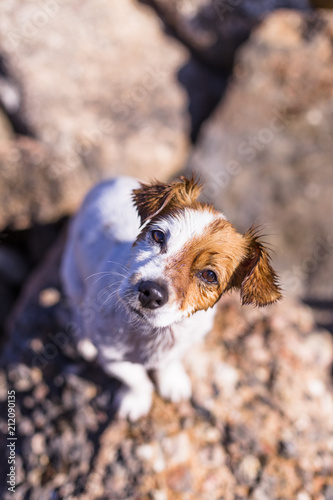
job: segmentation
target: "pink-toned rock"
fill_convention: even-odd
[[[276,498],[293,500],[306,491],[312,498],[319,500],[330,492],[333,466],[333,397],[330,378],[333,359],[333,343],[331,334],[317,328],[309,309],[297,301],[287,299],[256,314],[252,307],[240,307],[237,295],[228,295],[221,302],[214,327],[203,345],[195,347],[187,355],[185,361],[193,386],[193,400],[178,405],[168,403],[155,396],[151,414],[134,424],[113,419],[112,396],[119,385],[103,373],[97,364],[83,362],[73,348],[66,318],[66,303],[61,299],[48,308],[40,303],[41,290],[60,290],[58,271],[61,240],[27,284],[11,323],[10,336],[1,362],[4,367],[10,362],[7,372],[0,372],[0,380],[5,391],[16,388],[16,407],[18,415],[22,410],[25,419],[20,438],[22,444],[16,455],[22,463],[22,483],[17,487],[20,496],[30,487],[36,498],[48,498],[56,489],[60,496],[71,495],[83,500],[88,497],[97,500],[102,495],[122,500],[125,490],[127,498],[201,498],[223,498],[233,500],[236,496],[258,500]],[[7,427],[6,420],[0,418],[0,429]],[[0,461],[0,473],[4,473],[4,465]],[[79,481],[81,490],[76,492]]]
[[[49,150],[41,142],[25,137],[21,137],[14,141],[6,141],[0,142],[0,229],[10,228],[15,229],[24,229],[36,223],[41,224],[57,220],[61,217],[73,211],[82,198],[83,191],[88,189],[90,181],[86,176],[79,177],[78,171],[71,178],[71,182],[64,182],[59,178],[54,178],[51,167],[54,157]]]
[[[186,61],[188,54],[185,48],[163,34],[158,21],[150,9],[130,0],[119,2],[99,0],[93,4],[55,0],[38,4],[32,0],[21,2],[17,0],[1,6],[0,50],[5,54],[9,70],[21,84],[23,96],[21,111],[30,129],[48,151],[48,161],[44,163],[45,174],[34,170],[34,179],[30,173],[30,164],[21,163],[26,182],[36,183],[48,177],[44,187],[38,190],[39,195],[32,189],[37,205],[37,222],[51,221],[75,209],[90,185],[103,178],[122,173],[145,179],[155,177],[166,180],[181,168],[188,153],[188,118],[186,114],[186,96],[176,78],[177,71]],[[34,212],[21,219],[20,226],[26,227],[34,222]],[[49,195],[49,206],[39,215],[39,200]],[[55,208],[54,197],[61,205]]]
[[[333,295],[331,276],[333,272],[333,238],[331,221],[333,178],[331,163],[333,115],[333,13],[329,11],[317,11],[311,16],[290,10],[281,10],[273,13],[256,29],[237,55],[234,77],[223,100],[212,119],[206,125],[190,159],[186,173],[196,169],[206,183],[206,198],[214,202],[244,232],[254,223],[263,226],[266,241],[272,244],[274,262],[281,275],[283,288],[287,294],[330,301]]]

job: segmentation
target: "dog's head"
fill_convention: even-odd
[[[182,177],[168,184],[157,183],[149,184],[141,184],[140,188],[133,191],[133,200],[141,219],[141,230],[134,244],[129,276],[122,286],[119,294],[129,307],[154,327],[163,327],[168,326],[200,310],[205,310],[214,305],[225,291],[239,288],[243,304],[251,304],[262,306],[273,303],[281,297],[276,275],[271,266],[268,251],[260,240],[255,230],[251,229],[243,235],[237,232],[222,214],[209,205],[196,201],[202,188],[193,178],[189,180]]]

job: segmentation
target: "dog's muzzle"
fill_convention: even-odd
[[[149,309],[153,310],[161,307],[167,303],[168,299],[168,294],[167,289],[163,286],[153,281],[142,281],[139,286],[139,300],[143,308]]]

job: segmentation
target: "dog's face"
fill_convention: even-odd
[[[269,263],[268,253],[252,230],[244,235],[239,234],[223,215],[210,206],[196,201],[201,188],[193,179],[189,180],[182,178],[169,184],[141,185],[141,188],[134,191],[133,196],[143,227],[134,244],[128,277],[121,285],[120,296],[130,310],[146,320],[153,327],[166,327],[185,318],[199,310],[205,310],[214,305],[225,291],[235,288],[240,288],[243,303],[253,303],[260,306],[274,302],[281,297],[275,274]]]

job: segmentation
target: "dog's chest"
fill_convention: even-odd
[[[190,317],[170,327],[157,329],[152,329],[146,324],[129,324],[124,317],[122,322],[119,317],[119,310],[116,318],[110,318],[107,324],[105,323],[98,329],[94,339],[94,343],[98,349],[102,363],[124,360],[142,364],[148,369],[155,369],[167,364],[174,359],[178,359],[184,355],[193,344],[203,339],[206,334],[211,330],[215,312],[214,308],[207,311],[201,311]]]

